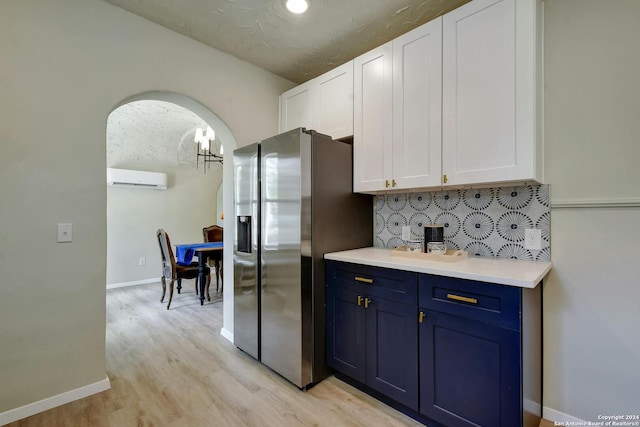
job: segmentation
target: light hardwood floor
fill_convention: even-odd
[[[222,324],[222,302],[210,302],[201,307],[188,280],[179,296],[176,292],[169,312],[159,301],[161,289],[160,283],[107,290],[107,369],[112,389],[33,416],[8,425],[12,427],[51,426],[168,426],[173,427],[218,426],[421,426],[417,422],[333,377],[328,378],[305,393],[239,350],[220,335]]]
[[[160,283],[107,290],[107,369],[112,389],[30,417],[9,425],[13,427],[49,426],[177,426],[416,426],[420,424],[333,377],[329,378],[304,393],[238,349],[219,334],[222,324],[222,302],[200,305],[190,281],[185,281],[181,295],[174,293],[171,310],[159,302],[161,288]]]

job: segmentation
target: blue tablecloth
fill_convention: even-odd
[[[177,264],[182,265],[189,265],[192,261],[196,249],[201,248],[223,248],[223,242],[211,242],[209,243],[202,243],[186,244],[176,245],[176,260]]]

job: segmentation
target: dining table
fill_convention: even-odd
[[[223,242],[209,242],[207,243],[192,243],[176,245],[176,262],[180,265],[190,265],[195,255],[198,259],[199,275],[199,293],[201,306],[204,304],[204,294],[206,286],[207,276],[207,261],[210,256],[223,250]]]

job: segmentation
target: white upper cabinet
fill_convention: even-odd
[[[284,131],[299,127],[313,129],[337,139],[354,134],[354,192],[373,193],[390,190],[411,190],[452,186],[466,186],[534,181],[543,182],[542,111],[541,93],[542,85],[542,0],[474,0],[356,58],[352,61],[281,95],[280,130]]]
[[[280,96],[280,133],[299,127],[304,127],[308,129],[312,129],[336,139],[353,135],[353,61],[350,61],[318,77],[291,89]]]
[[[337,139],[353,135],[353,115],[354,99],[353,94],[354,90],[353,79],[353,61],[350,61],[314,79],[316,89],[314,98],[315,104],[315,123],[313,128],[319,132],[330,136],[334,139]]]
[[[300,127],[312,128],[313,113],[312,98],[312,86],[311,81],[295,87],[281,94],[280,99],[280,132],[283,132]]]
[[[540,0],[475,0],[443,16],[443,151],[442,160],[445,185],[460,185],[530,180],[542,181],[542,159],[537,106],[541,106],[537,97],[539,91],[536,80],[541,78],[538,58],[540,43],[539,12]]]
[[[393,161],[392,180],[395,184],[394,188],[404,189],[439,186],[441,182],[441,154],[442,50],[442,19],[438,18],[420,27],[393,40],[393,128],[392,157]]]
[[[354,60],[354,192],[370,192],[438,186],[441,182],[441,144],[442,20],[438,18]]]
[[[353,143],[354,155],[354,192],[369,192],[383,190],[392,186],[392,49],[392,41],[381,46],[358,57],[354,61],[354,139]]]

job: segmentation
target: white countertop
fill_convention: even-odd
[[[392,250],[372,247],[329,253],[325,254],[324,259],[417,272],[500,284],[525,288],[535,288],[550,270],[551,262],[514,260],[501,258],[477,257],[470,257],[453,262],[444,262],[410,258],[399,255],[394,255]]]

